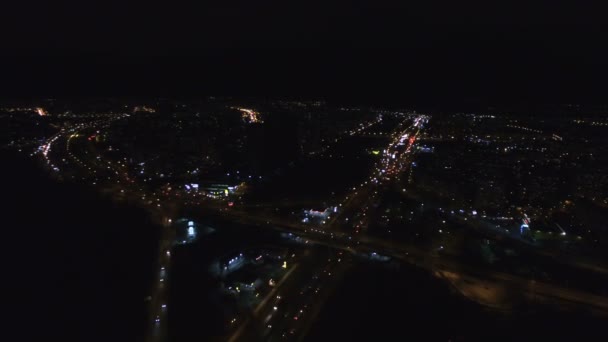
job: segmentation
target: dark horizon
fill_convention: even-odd
[[[173,5],[163,9],[150,5],[105,5],[85,10],[74,4],[61,8],[43,8],[39,11],[15,7],[15,13],[28,13],[23,22],[17,15],[6,21],[0,88],[4,97],[57,96],[204,96],[208,95],[316,97],[374,104],[467,106],[471,105],[556,104],[605,104],[608,90],[608,44],[605,25],[596,9],[579,7],[571,8],[554,4],[551,8],[529,7],[522,9],[487,6],[379,4],[336,4],[316,6],[264,1],[258,4],[205,4],[195,7]]]

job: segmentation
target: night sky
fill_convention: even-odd
[[[402,1],[285,1],[225,1],[186,3],[172,1],[163,3],[110,1],[84,2],[71,1],[47,2],[24,1],[4,6],[0,27],[2,74],[0,89],[5,96],[55,96],[142,95],[159,96],[243,95],[323,97],[374,103],[416,104],[437,103],[605,103],[607,90],[608,31],[600,9],[581,5],[565,6],[550,1],[547,6],[505,7],[493,3],[439,2],[425,1],[413,5]]]

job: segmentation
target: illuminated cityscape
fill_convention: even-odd
[[[3,148],[35,162],[55,183],[83,187],[116,204],[141,208],[159,229],[154,275],[145,293],[147,341],[188,340],[191,336],[229,340],[295,340],[324,335],[327,328],[323,313],[362,268],[398,274],[414,269],[448,288],[451,296],[484,310],[534,315],[535,311],[557,306],[601,317],[608,311],[606,249],[608,158],[604,119],[576,114],[555,120],[541,115],[532,119],[515,113],[468,114],[420,113],[415,111],[336,106],[322,102],[248,101],[246,108],[235,98],[211,98],[197,102],[153,101],[142,104],[123,103],[99,112],[95,103],[83,111],[70,110],[70,104],[57,101],[2,108],[1,119],[15,134],[4,136]],[[200,305],[216,318],[202,331],[195,327]]]
[[[608,24],[604,8],[588,2],[515,3],[444,1],[215,1],[177,2],[107,1],[91,3],[69,0],[60,2],[6,1],[0,25],[0,133],[2,222],[4,341],[119,342],[437,341],[441,342],[608,341],[608,142]]]

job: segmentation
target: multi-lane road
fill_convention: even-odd
[[[333,216],[329,222],[321,227],[313,228],[307,225],[266,217],[256,218],[246,213],[233,212],[225,214],[243,222],[256,223],[269,228],[291,232],[300,236],[315,244],[330,246],[334,249],[343,251],[348,255],[352,254],[367,255],[373,251],[426,270],[438,277],[447,281],[464,296],[486,306],[505,309],[513,298],[505,294],[518,293],[528,299],[564,303],[592,310],[604,314],[608,314],[608,299],[582,291],[490,269],[472,266],[457,257],[414,245],[394,242],[365,235],[365,231],[374,199],[380,188],[379,183],[398,180],[400,175],[411,165],[414,145],[420,133],[420,124],[395,133],[395,138],[384,152],[378,167],[369,179],[353,189],[341,204],[339,213]],[[291,339],[301,339],[306,333],[305,329],[288,330],[288,336],[280,335]],[[348,225],[339,224],[352,217],[358,217],[358,221]],[[309,314],[308,318],[311,322],[314,316]]]
[[[287,220],[270,217],[255,216],[243,211],[231,210],[225,211],[222,216],[231,218],[245,224],[256,224],[297,234],[315,244],[329,246],[334,251],[325,257],[320,257],[317,252],[301,263],[300,268],[296,274],[291,274],[291,280],[284,283],[275,291],[280,292],[270,301],[264,302],[236,331],[229,339],[231,341],[257,339],[273,341],[281,339],[298,340],[303,339],[315,320],[325,301],[340,284],[343,275],[348,269],[354,254],[364,254],[372,250],[382,251],[381,248],[370,248],[369,243],[360,244],[365,235],[360,233],[364,231],[370,208],[377,197],[379,185],[404,171],[412,160],[411,156],[413,145],[422,125],[422,116],[412,121],[410,125],[400,124],[392,135],[390,143],[383,152],[380,160],[366,180],[351,190],[337,206],[339,210],[329,218],[326,223],[316,227]],[[314,263],[316,259],[323,259],[322,264]],[[352,222],[357,218],[361,222]]]
[[[485,305],[500,306],[505,297],[497,295],[505,288],[518,291],[531,298],[542,298],[553,301],[562,301],[586,307],[604,313],[608,312],[608,302],[606,298],[553,284],[540,282],[519,276],[471,266],[454,256],[439,253],[410,244],[398,243],[365,235],[370,216],[383,185],[396,183],[413,162],[416,144],[427,120],[424,116],[404,120],[390,136],[390,141],[370,175],[350,191],[337,206],[339,210],[323,225],[313,226],[275,217],[257,215],[246,206],[241,209],[209,206],[205,209],[208,214],[219,215],[222,219],[294,233],[314,244],[331,247],[324,253],[315,252],[309,258],[291,266],[284,278],[278,282],[275,288],[229,336],[230,341],[256,339],[271,340],[287,338],[292,340],[303,339],[325,300],[340,283],[341,275],[348,270],[353,253],[363,255],[373,251],[422,268],[449,282],[462,294]],[[94,184],[103,180],[107,185],[127,189],[125,196],[142,199],[148,204],[166,212],[166,208],[160,208],[160,193],[147,196],[129,176],[124,164],[101,159],[99,150],[75,151],[74,143],[87,143],[92,133],[108,125],[111,120],[99,120],[63,129],[40,145],[39,152],[47,164],[56,171],[72,167],[86,170]],[[164,216],[158,259],[158,274],[149,299],[151,324],[148,341],[163,341],[167,334],[166,315],[169,308],[166,291],[166,280],[169,273],[172,243],[174,239],[170,218]],[[569,266],[584,268],[592,272],[606,268],[588,263],[572,262]],[[125,117],[116,115],[113,121]]]

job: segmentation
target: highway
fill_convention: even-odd
[[[238,328],[228,339],[229,342],[237,341],[239,339],[245,334],[247,329],[252,329],[256,331],[260,329],[264,329],[263,324],[271,324],[270,320],[277,310],[279,303],[281,303],[282,296],[285,296],[285,288],[289,288],[289,285],[293,284],[297,284],[297,279],[291,278],[294,272],[301,265],[297,264],[292,265],[283,277],[276,284],[273,290],[269,292],[253,311]],[[260,317],[266,317],[263,323],[260,322]],[[288,279],[290,284],[285,284]]]
[[[420,136],[427,118],[421,116],[401,122],[390,136],[391,140],[383,151],[377,164],[368,177],[357,186],[353,187],[337,206],[339,210],[323,225],[313,225],[254,213],[259,205],[245,205],[241,208],[226,208],[224,204],[208,203],[203,209],[197,204],[194,208],[204,216],[216,216],[224,220],[295,234],[316,245],[330,247],[326,254],[313,253],[308,259],[291,266],[286,275],[229,337],[230,341],[257,339],[272,340],[284,339],[297,340],[303,339],[325,301],[340,284],[341,277],[348,269],[353,255],[366,255],[372,251],[418,267],[450,283],[455,290],[468,298],[488,307],[505,308],[510,299],[505,293],[519,292],[523,296],[530,299],[562,302],[607,314],[608,310],[608,299],[581,291],[494,270],[472,266],[455,256],[411,244],[399,243],[366,235],[370,217],[383,186],[395,186],[414,160],[415,145]],[[85,170],[84,180],[98,186],[102,184],[114,194],[142,202],[157,215],[163,213],[157,275],[149,300],[150,329],[146,337],[149,342],[166,340],[168,300],[166,290],[166,282],[170,270],[171,250],[175,232],[168,213],[172,207],[187,207],[188,198],[180,198],[170,191],[147,191],[145,186],[130,179],[126,164],[103,159],[101,154],[90,141],[92,135],[112,122],[129,116],[125,114],[63,129],[43,142],[37,149],[49,168],[63,175],[66,169]],[[592,262],[558,255],[556,251],[540,250],[533,246],[524,246],[540,255],[549,256],[569,266],[608,275],[608,269]],[[254,123],[261,120],[256,112],[240,109],[247,120]],[[374,119],[350,134],[360,134],[380,121]],[[493,238],[497,237],[497,232],[481,227],[471,227]]]
[[[175,231],[172,225],[172,220],[168,217],[163,217],[162,222],[161,238],[160,240],[157,265],[158,269],[151,291],[148,310],[149,314],[149,321],[152,322],[146,338],[147,342],[156,342],[166,340],[167,332],[168,290],[168,286],[167,281],[169,277],[171,262],[171,248],[175,239]]]
[[[460,293],[470,299],[488,307],[505,308],[511,298],[504,293],[520,292],[525,298],[559,301],[603,312],[608,311],[608,301],[604,298],[573,289],[536,281],[486,268],[473,267],[455,257],[410,244],[398,243],[365,235],[375,202],[384,186],[394,186],[414,160],[415,146],[423,127],[423,119],[420,117],[412,120],[404,120],[391,135],[391,139],[369,177],[353,188],[338,205],[339,210],[324,224],[317,227],[287,219],[256,215],[248,208],[222,208],[218,206],[208,206],[203,211],[212,211],[223,219],[229,219],[247,225],[253,224],[270,229],[293,233],[315,244],[327,246],[344,254],[342,258],[335,257],[323,265],[314,264],[319,255],[313,255],[292,268],[273,293],[274,298],[267,298],[238,329],[230,340],[248,340],[253,337],[265,340],[277,340],[282,339],[299,340],[303,339],[325,301],[340,283],[341,275],[348,269],[346,260],[353,255],[367,255],[372,251],[424,269],[449,283]],[[316,278],[326,276],[322,286],[315,287],[311,293],[300,290]],[[157,336],[163,336],[162,311],[156,316],[162,318]],[[603,269],[596,265],[590,265],[595,268]],[[549,253],[545,251],[536,251],[540,253]],[[574,266],[590,266],[586,264]]]
[[[371,250],[368,242],[361,243],[366,235],[360,234],[364,222],[353,222],[354,230],[342,229],[347,218],[365,217],[368,209],[375,200],[379,183],[390,181],[391,177],[403,172],[411,162],[412,147],[419,132],[420,118],[413,120],[411,125],[403,127],[405,121],[399,125],[392,135],[392,140],[385,150],[382,157],[368,179],[350,191],[343,201],[337,205],[339,209],[326,223],[318,227],[270,217],[256,216],[244,211],[231,209],[222,211],[221,216],[246,225],[255,224],[272,229],[295,233],[313,243],[328,246],[337,251],[335,255],[329,257],[320,270],[311,272],[310,263],[307,268],[301,267],[297,275],[292,277],[292,281],[281,286],[280,298],[288,305],[258,307],[250,318],[245,321],[229,339],[229,341],[248,340],[255,338],[270,341],[287,339],[292,340],[302,340],[313,324],[324,303],[340,284],[344,274],[348,270],[353,254],[364,254]],[[309,259],[319,258],[316,254]]]
[[[268,217],[255,218],[251,214],[235,211],[223,214],[242,223],[253,223],[273,229],[290,232],[306,239],[312,243],[327,246],[353,254],[366,255],[372,251],[421,268],[448,282],[462,295],[485,306],[502,309],[508,308],[513,298],[511,293],[519,293],[523,297],[533,300],[547,300],[585,308],[603,314],[608,314],[608,299],[581,291],[535,280],[486,268],[482,268],[471,266],[456,257],[409,244],[396,243],[383,239],[369,237],[364,234],[371,204],[378,189],[378,179],[387,182],[397,179],[410,165],[413,159],[411,155],[413,145],[420,133],[419,129],[414,131],[411,126],[395,135],[398,140],[391,143],[380,162],[375,174],[350,193],[340,205],[340,212],[332,217],[328,223],[317,228],[306,225]],[[355,217],[359,211],[361,220],[353,223],[353,231],[345,231],[340,223],[348,217]],[[304,338],[306,329],[298,329],[290,339],[296,340]],[[600,271],[604,271],[602,267],[594,265]],[[581,265],[587,268],[593,269],[587,265]]]
[[[337,252],[329,249],[322,252],[318,252],[311,256],[304,262],[293,265],[281,280],[253,311],[252,313],[228,339],[228,341],[247,340],[258,340],[275,341],[287,339],[293,340],[304,336],[311,326],[326,300],[333,292],[340,283],[344,272],[351,266],[348,261],[351,257],[342,252]]]

